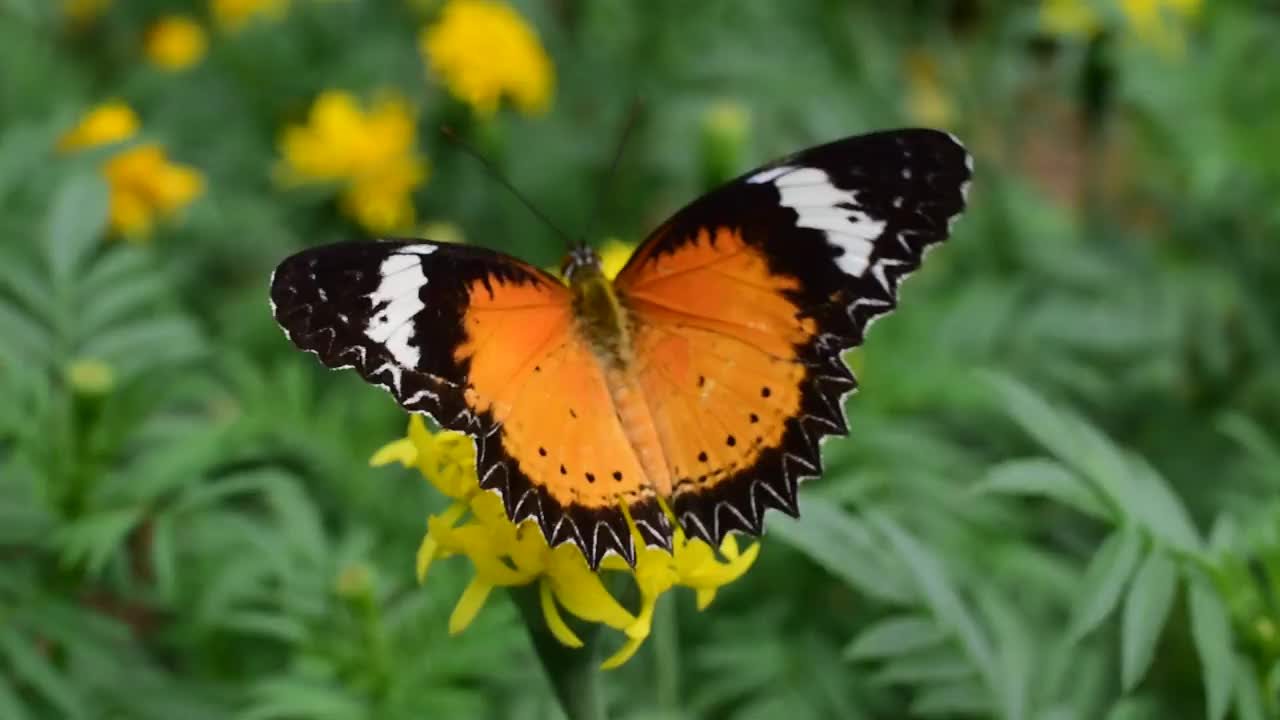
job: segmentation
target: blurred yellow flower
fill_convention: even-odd
[[[89,147],[119,142],[128,139],[138,132],[140,123],[136,114],[125,102],[117,100],[110,100],[99,105],[89,111],[72,130],[62,135],[57,144],[58,149],[62,151],[71,151]]]
[[[468,104],[481,116],[493,115],[504,96],[510,97],[524,113],[544,111],[549,103],[554,81],[551,62],[533,30],[516,11],[504,3],[493,0],[449,0],[437,22],[423,30],[420,37],[420,49],[431,70],[440,75],[451,93]]]
[[[438,220],[425,223],[419,226],[416,231],[412,233],[413,237],[418,237],[437,242],[460,244],[465,244],[466,240],[463,230],[457,224],[442,220]]]
[[[1109,0],[1124,18],[1126,27],[1136,40],[1163,52],[1176,53],[1181,51],[1184,40],[1184,24],[1198,15],[1204,0]],[[1070,36],[1091,36],[1101,30],[1103,19],[1089,0],[1041,0],[1041,26],[1051,34]]]
[[[62,5],[64,14],[76,24],[85,25],[95,20],[112,4],[112,0],[63,0]]]
[[[65,377],[68,384],[73,390],[83,395],[102,395],[107,393],[114,387],[115,379],[115,373],[111,366],[101,360],[87,359],[79,359],[72,362],[66,369]]]
[[[703,124],[706,132],[718,138],[723,142],[735,145],[740,145],[745,142],[751,123],[751,115],[747,108],[738,102],[730,100],[719,100],[712,103],[706,110],[703,117]]]
[[[615,278],[625,265],[632,255],[634,247],[616,238],[607,238],[599,250],[602,263],[602,268],[606,276],[611,279]]]
[[[109,226],[113,232],[132,240],[141,240],[148,237],[156,219],[185,207],[203,191],[204,176],[196,169],[169,161],[163,148],[155,143],[143,143],[119,151],[105,161],[101,170],[110,187]],[[119,142],[130,138],[138,132],[139,122],[134,111],[121,101],[109,101],[91,110],[78,125],[60,138],[57,148],[64,152]]]
[[[210,11],[215,21],[220,27],[232,31],[240,30],[251,21],[259,18],[273,20],[283,17],[288,8],[289,0],[210,0]]]
[[[598,573],[590,570],[579,549],[568,544],[551,549],[534,521],[528,520],[516,527],[507,517],[497,494],[480,491],[476,477],[474,451],[470,438],[456,433],[429,433],[420,415],[411,416],[407,436],[380,449],[370,461],[375,466],[396,462],[418,469],[430,483],[455,502],[442,513],[428,518],[426,534],[418,551],[417,572],[422,581],[437,558],[465,555],[475,568],[475,575],[459,599],[449,620],[449,632],[457,634],[471,623],[494,588],[538,584],[544,618],[551,633],[565,646],[580,647],[584,644],[563,619],[561,608],[589,623],[602,624],[620,631],[625,639],[619,649],[601,665],[608,670],[629,661],[650,633],[653,612],[658,598],[676,585],[695,589],[699,610],[708,606],[719,588],[745,574],[759,553],[758,543],[741,552],[733,536],[725,539],[720,549],[721,559],[703,540],[689,540],[677,529],[672,553],[648,547],[639,552],[634,570],[616,556],[607,557]],[[601,581],[605,571],[630,575],[640,593],[640,608],[634,613],[621,605]]]
[[[954,120],[954,109],[939,76],[938,63],[933,55],[923,50],[913,50],[906,55],[907,92],[905,97],[906,113],[912,122],[926,127],[941,128],[948,128]]]
[[[1040,24],[1045,31],[1055,35],[1093,35],[1099,28],[1099,21],[1096,12],[1087,0],[1043,0],[1040,9]]]
[[[175,71],[183,70],[197,63],[205,54],[207,47],[207,37],[201,25],[189,17],[180,15],[170,15],[162,18],[153,23],[147,30],[144,41],[144,51],[150,62],[164,70]]]
[[[414,214],[411,193],[427,179],[427,163],[416,148],[416,133],[413,115],[404,99],[394,94],[387,94],[366,111],[351,93],[330,90],[323,93],[312,104],[306,123],[285,128],[279,144],[282,157],[281,178],[287,184],[316,183],[339,183],[344,187],[339,201],[342,211],[372,232],[381,233],[405,229],[413,224]]]
[[[149,235],[156,217],[177,211],[192,202],[204,189],[204,178],[200,172],[190,167],[170,162],[165,152],[158,144],[148,143],[129,148],[108,160],[103,169],[110,186],[109,220],[111,228],[129,239],[143,239]]]

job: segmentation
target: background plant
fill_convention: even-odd
[[[441,124],[458,129],[552,217],[573,230],[586,221],[632,98],[644,98],[636,131],[597,226],[600,236],[633,240],[709,185],[794,148],[876,126],[941,125],[963,137],[978,157],[971,211],[864,348],[849,355],[863,389],[849,404],[853,438],[827,443],[827,477],[804,488],[803,521],[772,520],[757,566],[699,614],[691,597],[665,597],[642,655],[605,679],[616,717],[1266,718],[1280,715],[1280,209],[1280,73],[1280,13],[1257,0],[836,2],[514,2],[527,63],[492,79],[502,100],[463,91],[451,69],[472,61],[463,42],[433,66],[427,34],[448,12],[436,0],[2,1],[0,5],[0,522],[0,718],[283,718],[558,717],[559,709],[513,607],[496,596],[465,635],[447,637],[447,617],[468,576],[461,563],[438,562],[427,588],[413,584],[413,555],[425,517],[443,502],[412,473],[366,467],[371,452],[404,431],[392,401],[349,374],[326,374],[286,343],[268,316],[265,281],[279,259],[304,246],[387,231],[368,220],[392,218],[397,232],[466,239],[553,265],[561,243],[438,134]],[[351,97],[347,139],[386,134],[386,163],[290,178],[282,135],[312,121],[317,97]],[[202,179],[179,198],[144,183],[148,231],[128,234],[113,226],[111,159],[151,143]],[[115,100],[137,113],[137,132],[69,151],[58,142],[94,108]]]

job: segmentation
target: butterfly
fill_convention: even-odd
[[[674,526],[717,547],[733,531],[760,535],[768,508],[798,517],[797,483],[822,474],[821,440],[849,433],[842,400],[857,386],[841,352],[861,344],[872,320],[896,308],[900,280],[919,267],[926,250],[946,239],[966,203],[973,159],[955,137],[935,130],[905,129],[854,136],[798,152],[740,176],[679,210],[641,243],[615,279],[605,277],[598,254],[584,244],[570,250],[558,276],[495,250],[423,240],[348,242],[305,250],[282,261],[271,278],[270,297],[275,317],[290,340],[331,368],[355,368],[364,379],[389,391],[401,406],[474,438],[479,487],[499,494],[513,523],[534,519],[550,545],[575,544],[593,570],[611,552],[635,564],[634,527],[645,546],[671,549]]]

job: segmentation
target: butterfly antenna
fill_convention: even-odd
[[[451,127],[443,126],[440,131],[450,142],[479,162],[492,178],[514,195],[528,210],[568,243],[571,243],[570,236],[541,211],[497,170],[490,161],[459,137]]]
[[[642,100],[638,97],[632,103],[623,127],[620,133],[614,154],[603,186],[597,195],[595,203],[588,218],[583,236],[583,244],[590,238],[601,210],[610,192],[626,144],[636,125],[643,106]]]

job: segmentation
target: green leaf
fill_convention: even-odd
[[[1085,514],[1102,519],[1114,519],[1114,513],[1101,502],[1095,490],[1087,485],[1074,473],[1058,462],[1047,458],[1030,458],[1003,462],[990,469],[986,477],[970,489],[976,493],[994,493],[1035,496],[1051,499],[1074,508]]]
[[[21,636],[12,628],[5,632],[0,632],[0,652],[7,658],[12,676],[26,682],[43,698],[58,709],[64,718],[81,718],[86,716],[79,692],[72,681],[59,672],[34,642]]]
[[[1226,608],[1210,583],[1200,575],[1195,575],[1188,579],[1187,586],[1192,635],[1201,663],[1201,671],[1206,693],[1206,715],[1209,720],[1219,720],[1224,717],[1230,703],[1233,689],[1233,652],[1230,620]]]
[[[0,138],[0,201],[15,188],[19,187],[30,177],[30,173],[41,164],[47,162],[49,146],[54,138],[50,128],[58,123],[41,122],[9,126]],[[9,11],[16,14],[27,15],[35,8],[45,5],[37,0],[7,0]],[[10,122],[17,116],[9,115],[6,120]]]
[[[10,685],[6,678],[0,676],[0,716],[9,720],[27,720],[32,717],[27,711],[22,701]]]
[[[944,628],[954,634],[965,653],[983,676],[989,688],[996,688],[994,653],[983,631],[951,584],[940,561],[916,539],[887,516],[877,514],[870,519],[876,528],[887,537],[913,578],[924,603]]]
[[[29,366],[33,365],[46,366],[51,364],[54,355],[52,335],[48,329],[35,321],[27,314],[16,307],[0,300],[0,360],[7,360],[7,364],[18,366]]]
[[[1072,413],[1053,406],[1022,384],[1001,375],[989,375],[988,379],[1001,398],[1008,412],[1023,429],[1063,463],[1075,469],[1101,492],[1108,505],[1126,514],[1171,548],[1193,553],[1200,548],[1200,539],[1184,507],[1165,482],[1149,465],[1118,447],[1095,427]]]
[[[258,636],[274,638],[286,643],[296,644],[304,641],[307,636],[307,629],[302,620],[284,614],[251,610],[240,610],[229,613],[221,619],[220,625],[227,629]]]
[[[65,181],[55,192],[50,208],[46,230],[46,250],[55,281],[62,287],[66,287],[86,256],[102,239],[107,220],[108,202],[108,190],[105,180],[96,174],[88,172],[78,172]]]
[[[1250,660],[1245,655],[1236,654],[1230,667],[1234,668],[1235,706],[1238,720],[1266,720],[1268,716],[1266,708],[1268,701],[1258,680],[1257,671]]]
[[[111,556],[123,545],[128,534],[141,519],[143,507],[131,507],[97,512],[83,517],[57,531],[52,538],[59,549],[63,562],[70,567],[84,564],[89,574],[98,574]]]
[[[1068,630],[1068,637],[1074,642],[1095,629],[1114,611],[1141,555],[1142,539],[1138,531],[1131,527],[1122,527],[1107,538],[1095,553],[1084,574],[1081,590],[1074,614]]]
[[[851,660],[860,660],[890,657],[914,652],[939,645],[946,640],[945,636],[931,619],[915,616],[904,616],[883,620],[866,629],[848,645],[844,652],[844,658]]]
[[[993,583],[976,589],[978,602],[994,635],[1000,669],[997,675],[999,683],[995,693],[1003,720],[1020,720],[1028,716],[1033,692],[1033,679],[1041,673],[1050,653],[1049,648],[1036,642],[1037,638],[1029,624],[1016,607],[997,590]]]
[[[970,682],[961,682],[926,688],[918,693],[910,705],[910,711],[913,715],[929,717],[950,717],[971,715],[980,716],[988,716],[991,710],[990,703],[981,685]]]
[[[1122,666],[1122,685],[1126,691],[1131,691],[1143,678],[1154,656],[1155,648],[1172,606],[1177,586],[1177,566],[1164,550],[1156,549],[1149,554],[1135,576],[1124,606],[1121,644]]]
[[[802,500],[802,521],[778,516],[769,530],[771,537],[777,537],[798,550],[858,591],[886,602],[899,605],[911,602],[914,595],[907,579],[885,559],[885,552],[862,522],[822,498],[810,497]]]
[[[112,327],[123,323],[129,319],[141,315],[155,304],[167,286],[167,282],[163,275],[154,272],[140,275],[101,293],[86,296],[82,294],[83,311],[79,319],[79,332],[85,336],[109,331]]]
[[[36,262],[23,253],[15,252],[2,252],[0,256],[0,289],[8,292],[16,302],[18,310],[38,324],[51,326],[56,316],[49,306],[54,291],[43,268]]]
[[[238,720],[271,720],[303,717],[318,720],[355,720],[368,717],[366,708],[340,688],[327,686],[292,678],[285,678],[262,682],[252,690],[254,701],[248,710],[237,716]]]
[[[898,656],[886,662],[872,677],[872,681],[878,684],[893,684],[916,685],[958,680],[975,676],[976,672],[972,662],[954,647],[941,647],[925,651]]]
[[[157,594],[163,602],[172,602],[177,596],[177,551],[175,547],[175,513],[165,513],[156,517],[151,527],[150,542],[150,561],[155,580]]]

